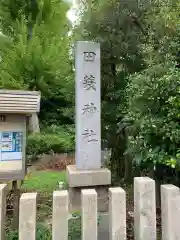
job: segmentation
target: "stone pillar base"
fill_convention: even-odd
[[[100,212],[104,212],[108,211],[108,188],[110,187],[111,183],[111,172],[107,168],[103,168],[98,170],[77,170],[75,165],[69,165],[66,172],[67,174],[67,179],[69,187],[69,208],[71,212],[77,211],[81,211],[81,190],[84,189],[94,189],[97,191],[98,205],[98,211]]]
[[[73,188],[69,187],[69,208],[70,212],[82,211],[81,210],[81,190],[84,189],[95,189],[97,192],[97,196],[98,200],[97,205],[98,203],[98,211],[101,212],[107,212],[108,210],[108,188],[110,187],[104,186],[92,186],[90,187],[77,187]]]

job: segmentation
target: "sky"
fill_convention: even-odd
[[[76,13],[77,9],[77,5],[75,0],[67,0],[72,3],[72,6],[70,10],[68,11],[67,16],[70,20],[70,22],[71,20],[73,24],[77,19]]]

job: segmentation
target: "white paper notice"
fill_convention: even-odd
[[[22,132],[0,132],[0,161],[7,161],[22,160],[23,157],[22,150],[23,135]]]

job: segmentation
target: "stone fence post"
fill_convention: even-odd
[[[156,211],[155,192],[155,181],[151,179],[148,177],[136,177],[134,180],[134,230],[135,240],[156,240]]]
[[[36,240],[36,219],[37,197],[37,193],[23,193],[20,199],[20,205],[19,224],[19,240]]]

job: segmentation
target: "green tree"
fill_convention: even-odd
[[[25,89],[41,91],[42,97],[40,119],[42,120],[41,124],[62,123],[72,123],[72,119],[68,116],[66,116],[66,109],[72,108],[72,101],[69,94],[74,92],[72,87],[73,81],[72,63],[69,57],[69,47],[71,43],[71,40],[68,36],[68,32],[70,27],[66,15],[69,5],[63,1],[51,0],[36,1],[34,0],[29,1],[9,0],[0,2],[0,11],[2,18],[0,26],[3,34],[0,38],[0,55],[2,56],[2,60],[0,68],[0,87],[8,89]]]
[[[126,100],[125,98],[126,94],[125,90],[128,82],[128,75],[143,70],[145,65],[139,44],[144,38],[143,24],[139,21],[143,12],[137,8],[136,2],[130,1],[122,2],[124,1],[106,1],[108,2],[100,1],[97,2],[92,5],[91,11],[86,11],[84,10],[80,24],[75,30],[76,37],[79,39],[90,40],[94,40],[101,43],[101,70],[102,96],[102,131],[103,139],[107,140],[108,144],[108,148],[112,148],[111,163],[111,168],[114,174],[124,178],[125,166],[131,166],[131,164],[126,164],[128,160],[128,157],[124,155],[126,147],[127,137],[125,124],[121,125],[121,132],[117,131],[119,123],[123,120],[126,109]]]
[[[171,84],[165,81],[166,77],[177,79],[178,73],[175,69],[174,57],[179,45],[178,25],[179,1],[131,1],[111,1],[105,2],[100,0],[93,2],[91,7],[82,9],[80,25],[75,28],[76,39],[93,40],[101,43],[101,47],[102,55],[101,60],[102,68],[101,72],[102,76],[102,128],[103,136],[108,142],[108,147],[112,148],[111,162],[110,162],[113,173],[121,178],[131,176],[131,160],[135,160],[135,156],[133,152],[136,141],[142,144],[147,152],[146,142],[143,138],[153,135],[152,129],[146,128],[148,124],[145,125],[142,138],[139,130],[142,125],[139,119],[148,119],[147,108],[148,97],[153,98],[156,103],[152,101],[149,109],[157,107],[157,97],[159,92],[155,91],[155,86],[150,86],[158,80],[160,85],[157,89],[161,89],[162,82],[164,82],[162,93],[164,94],[170,88]],[[141,147],[136,143],[136,152],[141,153]],[[130,141],[135,133],[135,138],[134,142]],[[169,69],[169,74],[166,70]],[[171,107],[169,105],[169,112]],[[174,77],[172,75],[173,71]]]
[[[179,121],[179,101],[180,71],[177,53],[180,48],[180,33],[179,22],[180,2],[179,0],[170,5],[165,5],[163,1],[159,8],[154,9],[150,13],[147,19],[150,23],[149,35],[147,39],[146,48],[146,60],[148,68],[140,74],[131,75],[127,91],[128,103],[128,111],[127,118],[131,119],[133,123],[131,129],[129,139],[129,150],[134,160],[137,164],[148,163],[150,168],[153,169],[159,165],[168,165],[174,168],[176,165],[178,171],[180,162],[179,155],[180,134]],[[162,179],[164,172],[161,172]]]

